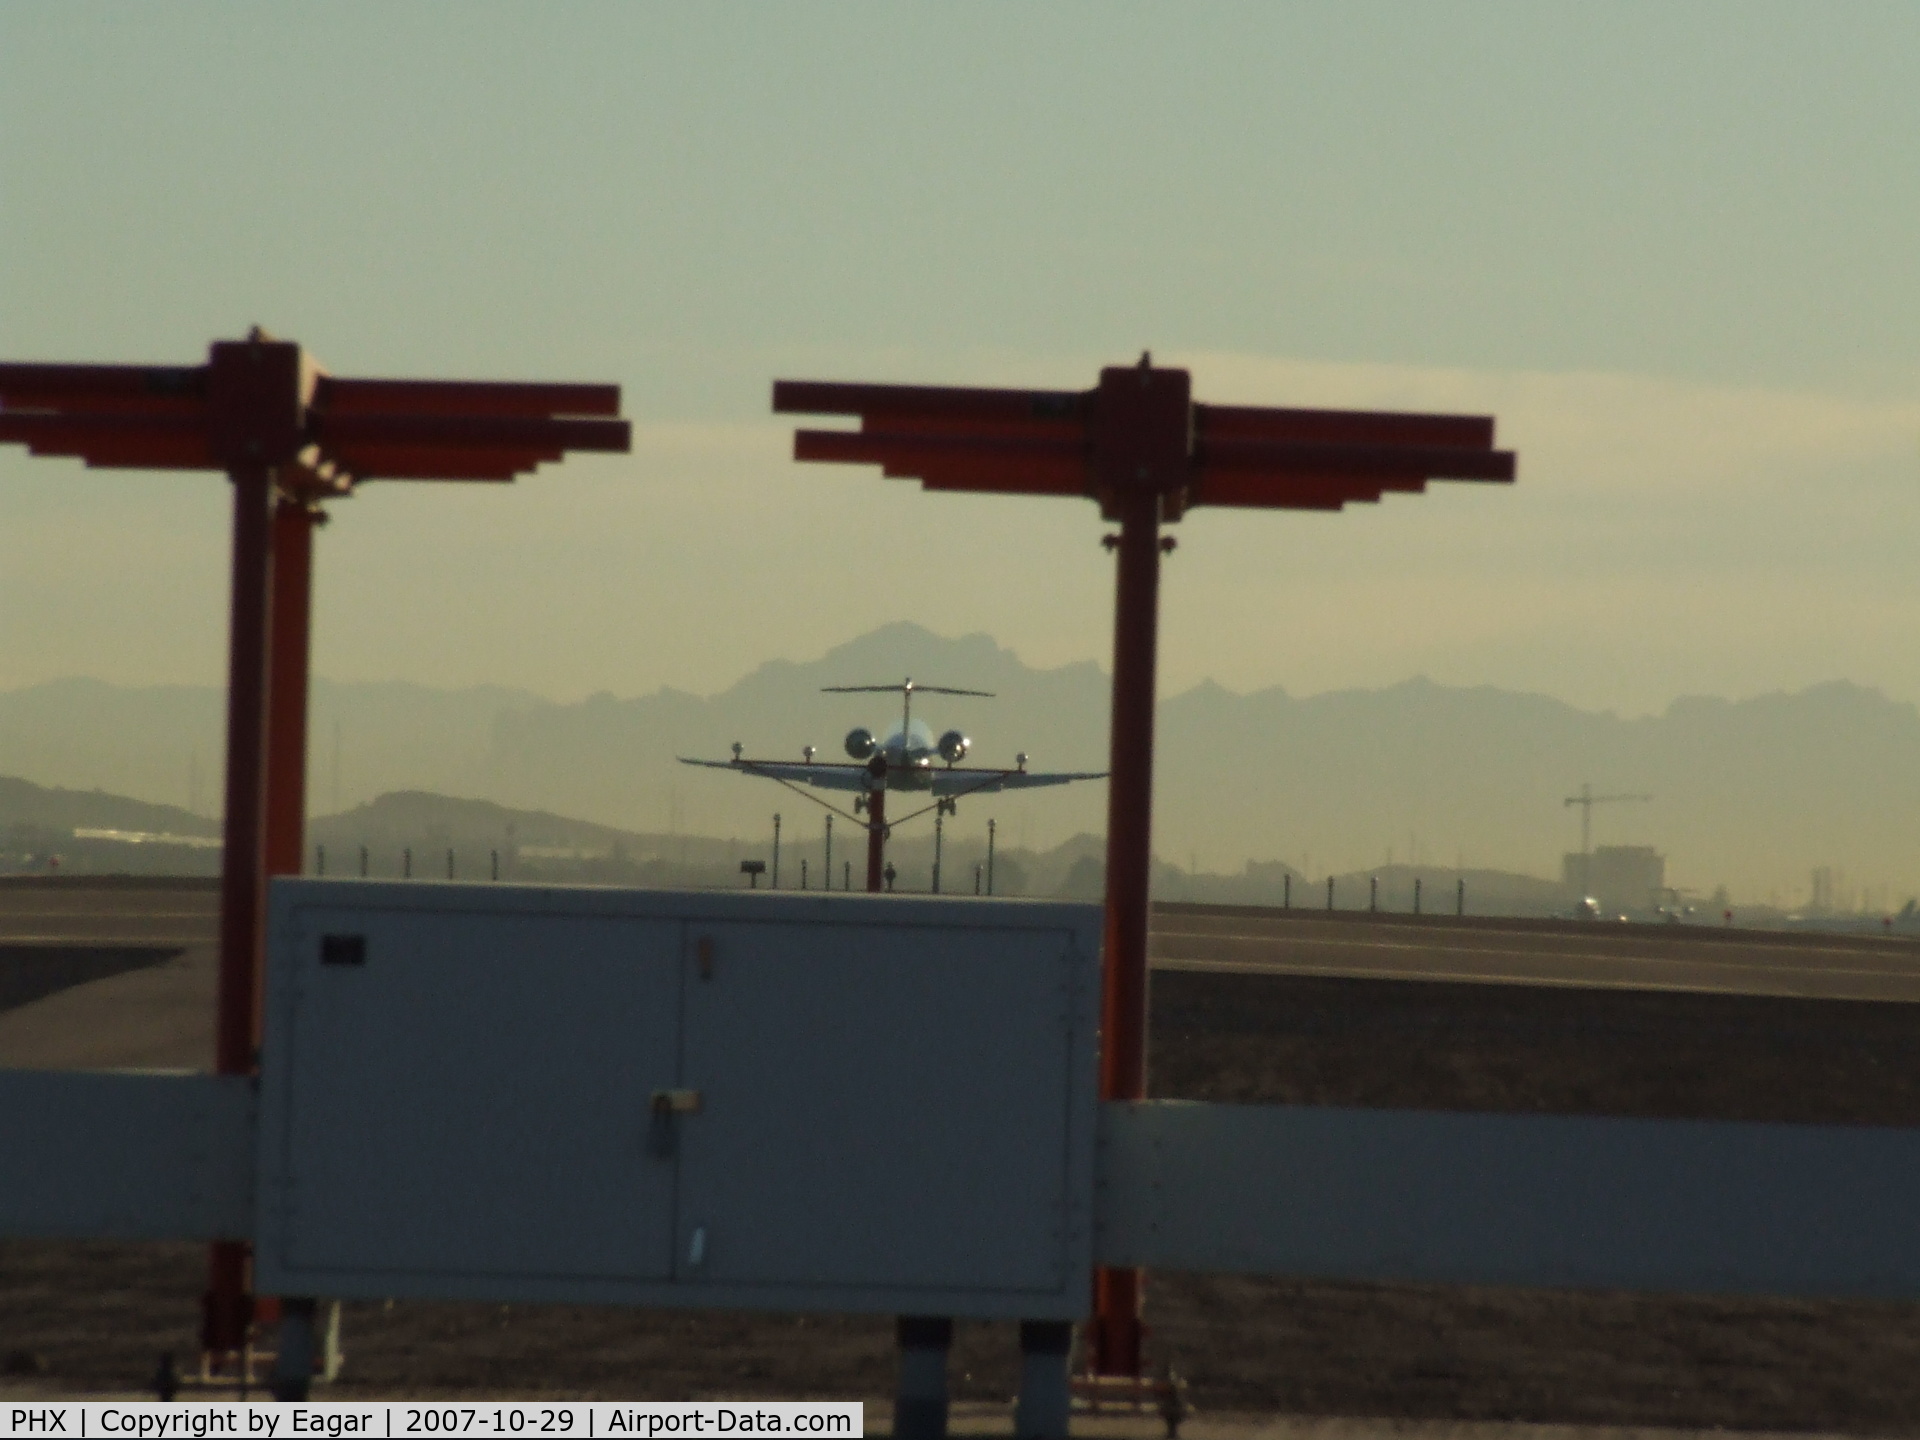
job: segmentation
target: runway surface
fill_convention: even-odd
[[[1920,1003],[1920,942],[1907,938],[1441,916],[1423,917],[1169,904],[1154,908],[1150,947],[1154,969],[1289,976]],[[0,1066],[210,1066],[212,1049],[218,893],[211,881],[71,878],[0,882]]]
[[[75,878],[46,881],[0,881],[0,1068],[212,1068],[218,904],[217,886],[205,880]]]
[[[46,882],[0,881],[0,945],[186,946],[212,943],[217,929],[217,888],[213,882],[202,880],[87,878]]]
[[[1755,995],[1803,998],[1920,1002],[1920,942],[1911,938],[1757,931],[1702,925],[1647,926],[1616,923],[1374,915],[1357,912],[1280,911],[1233,907],[1162,905],[1155,908],[1149,941],[1155,969],[1266,972],[1295,975]]]

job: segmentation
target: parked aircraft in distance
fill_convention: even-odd
[[[915,694],[991,697],[991,692],[918,684],[909,677],[902,684],[823,687],[823,693],[898,693],[904,698],[901,724],[882,739],[864,727],[851,730],[843,742],[849,761],[814,761],[814,747],[804,746],[802,763],[747,758],[740,743],[733,744],[733,759],[717,761],[677,756],[685,764],[736,771],[819,788],[870,794],[882,791],[930,793],[942,813],[955,814],[955,801],[963,796],[1105,778],[1106,772],[1034,772],[1027,770],[1028,755],[1019,753],[1012,769],[960,765],[973,744],[961,730],[951,728],[936,737],[926,722],[912,718],[911,709]]]

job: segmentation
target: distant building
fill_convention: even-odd
[[[1665,888],[1664,858],[1652,846],[1601,846],[1588,855],[1570,853],[1563,856],[1563,880],[1570,887],[1599,901],[1603,909],[1618,911],[1648,910],[1655,906]]]
[[[1837,895],[1836,872],[1832,867],[1823,866],[1813,869],[1811,879],[1811,895],[1809,909],[1814,914],[1828,914],[1837,910]]]

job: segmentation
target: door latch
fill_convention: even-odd
[[[672,1159],[677,1152],[677,1132],[676,1115],[698,1113],[701,1108],[701,1091],[693,1089],[663,1089],[652,1092],[649,1105],[648,1150],[655,1158]]]

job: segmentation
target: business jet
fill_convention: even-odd
[[[909,677],[901,684],[823,687],[823,693],[885,693],[902,695],[903,706],[900,724],[881,738],[866,728],[855,727],[844,739],[847,761],[815,761],[815,747],[805,746],[800,763],[746,757],[743,746],[735,742],[731,761],[677,757],[685,764],[729,770],[827,790],[850,791],[867,800],[892,792],[915,792],[931,795],[940,814],[955,814],[957,800],[968,795],[1063,785],[1076,781],[1106,778],[1106,772],[1030,772],[1028,754],[1019,753],[1011,769],[961,765],[973,743],[960,729],[949,729],[936,736],[929,724],[912,716],[913,697],[921,694],[991,698],[991,692],[918,684]],[[868,808],[856,799],[856,810]]]

